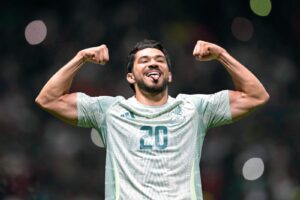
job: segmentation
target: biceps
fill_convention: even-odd
[[[234,121],[236,121],[248,115],[249,114],[257,108],[257,104],[255,99],[251,98],[244,93],[243,92],[235,91],[229,91],[230,105],[231,114],[233,122]]]
[[[47,111],[56,117],[67,123],[75,125],[77,124],[77,94],[75,93],[71,93],[73,94],[67,94],[62,96],[58,99],[55,101],[51,102],[51,104],[46,109]]]

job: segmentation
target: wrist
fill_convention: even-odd
[[[220,49],[217,55],[216,54],[216,59],[219,61],[225,58],[228,54],[228,53],[225,49],[221,48]]]
[[[76,54],[75,58],[83,63],[85,63],[87,61],[87,57],[85,53],[81,50],[82,51],[80,51]]]
[[[71,61],[71,63],[72,63],[77,66],[80,67],[87,61],[86,57],[82,51],[79,51],[73,58]]]

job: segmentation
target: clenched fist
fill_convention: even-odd
[[[217,59],[223,51],[224,52],[226,51],[221,47],[215,44],[199,40],[196,44],[194,49],[193,54],[196,58],[197,60],[202,61],[207,61],[215,59]]]
[[[92,62],[98,64],[104,65],[105,63],[109,61],[109,52],[107,46],[104,44],[97,47],[93,47],[82,50],[79,53],[83,58],[85,62],[88,61],[88,62]]]

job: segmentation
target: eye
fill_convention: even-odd
[[[145,58],[141,58],[139,61],[139,63],[147,63],[149,59]]]
[[[161,63],[166,63],[166,60],[163,58],[159,58],[155,60],[158,62]]]

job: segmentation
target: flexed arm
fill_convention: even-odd
[[[105,64],[109,59],[108,49],[107,49],[106,45],[101,45],[101,46],[89,48],[79,51],[76,56],[54,74],[48,81],[44,86],[37,97],[36,97],[35,101],[40,107],[62,120],[68,123],[73,124],[77,124],[77,112],[76,97],[76,93],[69,93],[70,88],[74,77],[85,62],[92,62],[98,64]]]
[[[269,99],[269,95],[266,91],[264,87],[258,79],[244,66],[238,61],[229,54],[226,50],[219,46],[208,42],[202,41],[198,41],[194,49],[193,54],[197,60],[202,61],[207,61],[215,59],[219,61],[226,69],[230,75],[232,79],[235,86],[235,90],[229,92],[231,114],[234,121],[239,119],[245,116],[255,109],[266,103]]]

